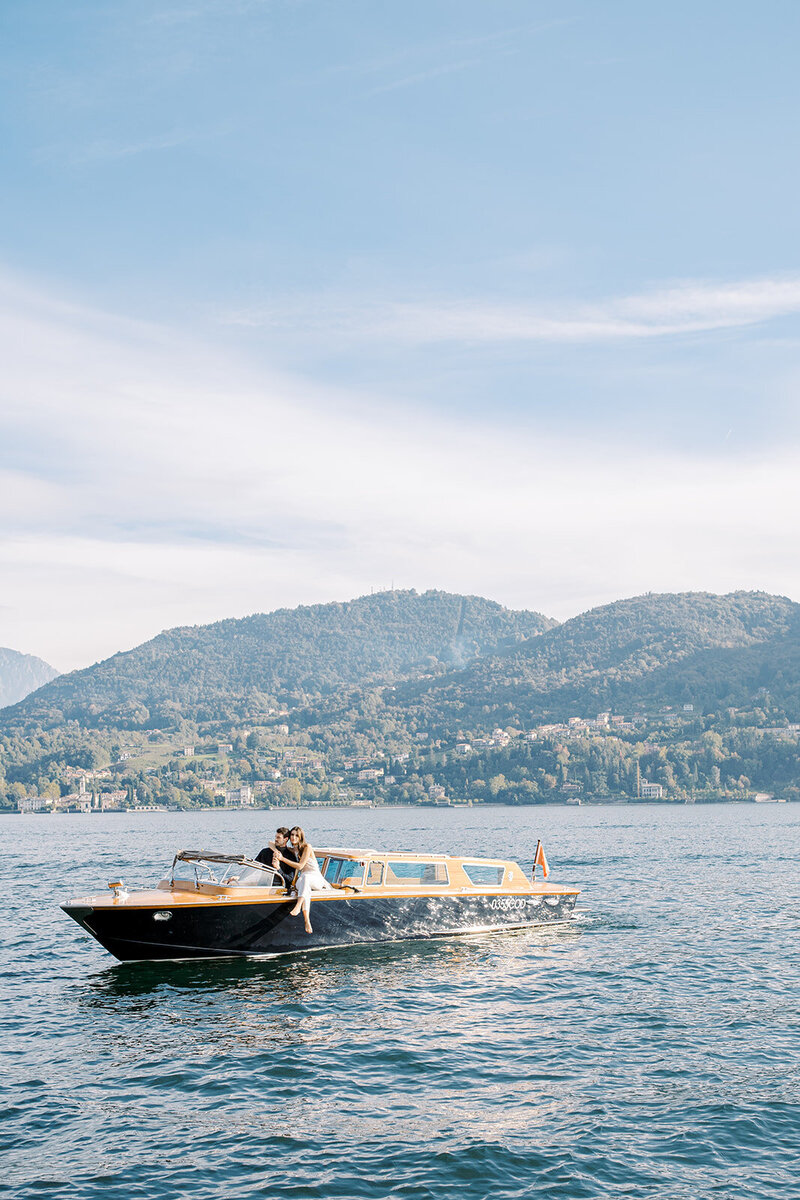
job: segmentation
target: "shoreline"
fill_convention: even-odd
[[[189,816],[208,813],[243,814],[247,813],[314,812],[354,810],[358,812],[433,811],[466,812],[471,811],[564,809],[572,811],[584,808],[628,808],[661,810],[665,809],[706,808],[735,805],[746,807],[779,807],[793,804],[790,799],[778,798],[768,801],[738,799],[695,801],[676,800],[672,801],[608,800],[585,801],[581,804],[558,802],[532,804],[486,803],[472,805],[462,804],[425,805],[405,804],[354,805],[350,804],[298,805],[283,807],[214,807],[143,809],[132,808],[83,811],[63,809],[44,809],[32,812],[21,812],[17,810],[0,810],[0,817],[44,817],[67,816],[71,817],[122,816],[133,814],[141,816],[185,815]]]

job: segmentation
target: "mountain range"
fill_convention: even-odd
[[[707,593],[651,594],[604,605],[549,629],[541,636],[479,657],[464,669],[422,682],[410,681],[397,689],[396,704],[421,710],[431,723],[452,727],[453,721],[470,727],[480,724],[488,702],[494,720],[501,725],[516,717],[524,724],[545,718],[561,720],[602,710],[628,711],[650,706],[692,704],[701,711],[714,711],[722,707],[748,707],[764,690],[792,719],[800,719],[800,606],[787,599],[756,592],[741,592],[720,596]]]
[[[57,676],[57,671],[44,661],[36,656],[21,653],[12,649],[0,647],[0,710],[5,706],[13,705]]]
[[[287,738],[310,761],[318,755],[320,777],[303,784],[309,795],[336,795],[336,776],[349,756],[363,761],[408,761],[385,798],[417,800],[434,781],[476,796],[536,803],[573,784],[602,793],[634,788],[638,761],[668,788],[706,788],[708,796],[744,795],[748,787],[797,788],[797,746],[762,734],[800,721],[800,604],[762,592],[649,594],[610,603],[560,623],[533,611],[513,611],[485,598],[440,592],[390,591],[339,603],[297,608],[170,631],[91,667],[53,678],[1,714],[0,803],[13,804],[20,788],[64,789],[72,770],[110,764],[137,794],[195,803],[220,765],[209,761],[201,770],[171,762],[184,742],[237,744],[233,778],[258,780],[269,762],[281,763]],[[549,750],[483,751],[459,768],[446,756],[460,739],[491,747],[494,729],[516,732],[604,712],[628,715],[623,741],[572,743],[565,760],[556,735]],[[659,715],[667,711],[691,713],[668,738]],[[637,735],[643,720],[661,742]]]
[[[491,653],[501,654],[555,626],[556,622],[535,612],[515,612],[487,599],[439,592],[392,591],[366,596],[347,602],[286,609],[207,625],[172,629],[130,651],[120,653],[94,666],[62,675],[0,717],[0,725],[35,723],[50,727],[74,718],[87,726],[117,727],[171,724],[178,717],[205,720],[238,714],[243,716],[278,703],[300,703],[308,696],[325,696],[346,685],[367,687],[413,677],[425,664],[455,669]]]
[[[0,728],[34,723],[48,727],[73,719],[92,727],[165,726],[181,717],[200,721],[247,715],[277,704],[325,706],[326,697],[392,686],[394,695],[383,695],[395,707],[412,708],[435,723],[485,725],[516,714],[525,721],[548,716],[559,719],[597,709],[691,702],[703,708],[744,704],[764,689],[793,715],[800,718],[800,604],[761,592],[650,594],[601,606],[560,624],[534,611],[513,611],[485,598],[440,592],[390,591],[339,603],[298,607],[195,627],[179,627],[86,669],[60,675],[40,659],[0,650],[1,677],[9,695],[45,685],[0,715]]]

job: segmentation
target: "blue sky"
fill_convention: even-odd
[[[800,597],[797,543],[799,285],[798,149],[800,8],[795,4],[487,1],[207,0],[29,3],[1,7],[0,335],[5,368],[0,399],[0,559],[4,580],[0,643],[43,655],[62,668],[84,664],[173,625],[355,594],[376,586],[449,587],[562,616],[641,590],[761,588]]]

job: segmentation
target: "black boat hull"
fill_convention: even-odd
[[[302,918],[288,915],[295,900],[263,903],[231,903],[212,905],[166,904],[162,909],[112,906],[63,905],[64,911],[120,961],[265,956],[354,944],[429,938],[560,923],[571,920],[577,893],[557,893],[549,895],[453,895],[382,897],[350,895],[311,901],[312,934],[305,933]]]

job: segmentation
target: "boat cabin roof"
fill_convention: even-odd
[[[373,849],[345,848],[335,847],[326,847],[315,850],[318,858],[335,855],[335,856],[348,859],[359,860],[366,857],[400,859],[409,858],[416,859],[423,855],[428,860],[448,861],[452,856],[424,851],[401,850],[397,851],[384,851]]]

